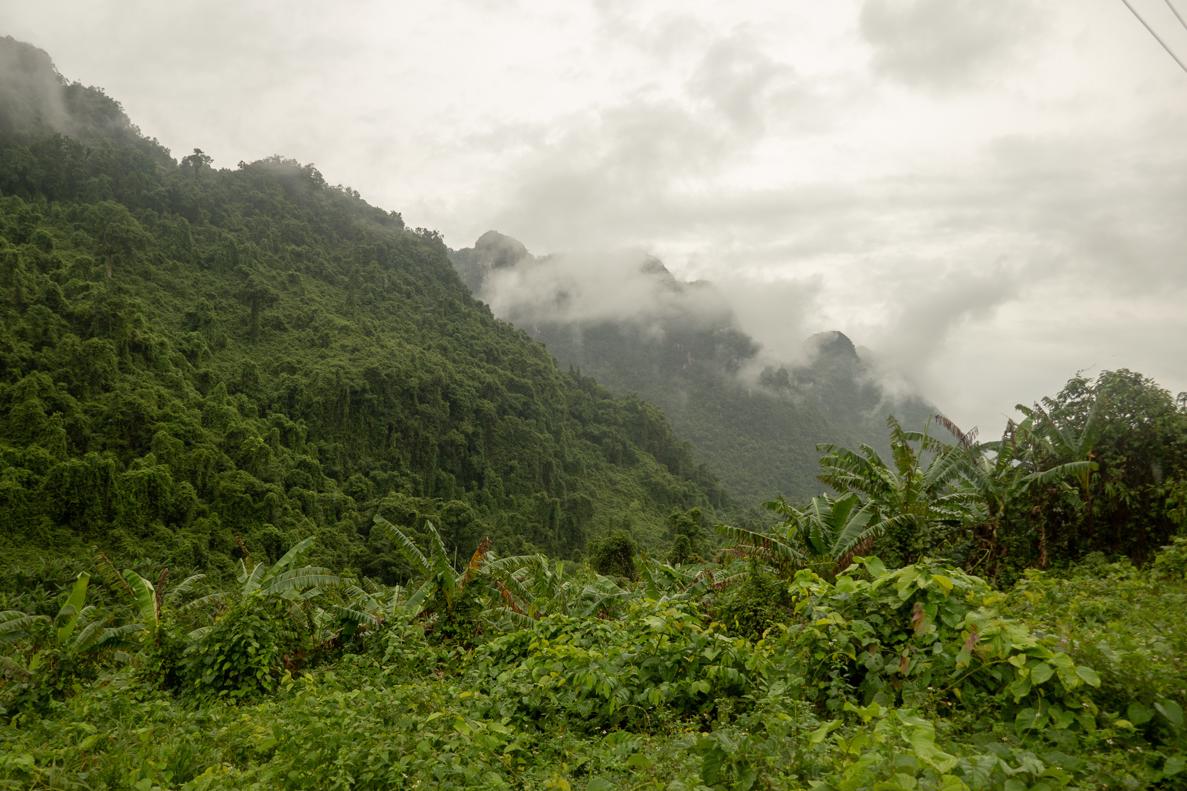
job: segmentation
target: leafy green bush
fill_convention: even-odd
[[[1155,557],[1153,564],[1153,569],[1156,575],[1178,582],[1187,582],[1187,536],[1180,536],[1173,537],[1171,544],[1164,547]]]
[[[820,775],[832,763],[829,747],[822,738],[827,732],[807,702],[788,697],[786,687],[778,684],[772,686],[753,708],[742,713],[736,721],[697,735],[691,742],[689,749],[700,758],[699,779],[710,788],[747,789],[759,786],[760,780],[765,780],[765,787],[792,786],[795,781]]]
[[[1156,559],[1154,576],[1126,562],[1075,568],[1062,574],[1030,571],[1011,593],[1010,604],[1035,626],[1057,637],[1071,656],[1098,669],[1102,685],[1096,697],[1101,706],[1132,722],[1149,741],[1166,744],[1181,743],[1187,733],[1183,711],[1187,704],[1187,676],[1183,669],[1183,659],[1187,654],[1187,584],[1166,574],[1180,563],[1181,543],[1176,542]]]
[[[439,650],[428,642],[423,629],[420,625],[401,620],[385,626],[383,630],[374,642],[373,654],[379,659],[388,673],[397,678],[415,677],[424,674],[430,669],[437,667],[440,657]]]
[[[635,558],[638,552],[637,544],[629,534],[622,530],[616,530],[592,543],[589,551],[590,563],[594,570],[601,574],[635,580],[638,574]]]
[[[310,634],[299,632],[292,620],[288,603],[283,600],[260,596],[251,596],[240,601],[186,649],[182,674],[185,691],[200,697],[223,697],[233,700],[246,699],[275,690],[286,672],[300,664],[303,655],[310,647]]]
[[[528,628],[490,641],[475,652],[469,677],[489,696],[492,709],[501,717],[520,723],[566,721],[583,730],[617,727],[648,730],[673,717],[711,718],[748,705],[743,698],[758,687],[762,658],[746,640],[733,639],[707,626],[688,605],[642,601],[635,602],[620,621],[549,616]]]
[[[751,563],[746,572],[741,575],[741,580],[730,585],[715,595],[712,600],[711,609],[715,620],[723,624],[734,634],[753,639],[759,639],[766,629],[774,624],[786,622],[791,612],[791,599],[786,582],[756,563]]]
[[[139,669],[140,678],[151,686],[170,691],[180,691],[184,686],[187,663],[186,654],[190,644],[185,634],[173,624],[167,621],[160,625],[152,639],[147,644],[144,651],[143,662]]]
[[[791,587],[800,623],[771,638],[777,649],[793,658],[791,666],[806,669],[801,688],[833,711],[840,711],[847,703],[924,706],[989,706],[1002,709],[1028,728],[1077,726],[1090,729],[1095,726],[1095,709],[1081,688],[1101,684],[1097,674],[1041,639],[1022,622],[1002,616],[995,606],[1003,599],[983,581],[958,570],[922,562],[888,572],[877,558],[864,558],[831,585],[808,570],[799,572]]]

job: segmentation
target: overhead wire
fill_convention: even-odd
[[[1129,0],[1121,0],[1130,11],[1166,51],[1183,71],[1187,74],[1187,67],[1184,63],[1137,11],[1130,3]],[[1176,17],[1178,15],[1176,10]]]
[[[1187,23],[1174,5],[1170,0],[1163,0],[1184,28],[1187,29]]]

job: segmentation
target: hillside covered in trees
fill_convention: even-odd
[[[493,316],[457,281],[435,232],[407,229],[399,215],[366,205],[350,188],[329,186],[316,168],[277,157],[218,171],[200,150],[178,161],[139,131],[104,92],[62,79],[44,52],[8,38],[0,41],[0,512],[5,550],[98,547],[124,559],[146,554],[187,569],[224,565],[245,552],[273,559],[299,538],[313,534],[335,562],[386,578],[401,571],[388,546],[368,534],[376,511],[403,524],[433,519],[451,548],[467,556],[487,534],[507,546],[570,555],[610,528],[624,528],[645,542],[662,539],[671,510],[721,505],[721,492],[653,406],[612,396],[589,379],[562,372],[541,346]]]
[[[932,791],[1183,788],[1187,772],[1187,399],[1128,369],[1073,376],[1056,395],[1019,407],[1000,438],[983,439],[938,415],[921,428],[887,414],[877,442],[825,442],[812,457],[813,497],[774,497],[766,523],[739,523],[726,497],[655,407],[559,369],[544,347],[467,295],[440,238],[327,183],[315,168],[278,158],[218,171],[200,150],[176,162],[100,91],[64,81],[41,50],[0,39],[0,768],[0,789],[366,789],[421,788],[701,791],[768,789]],[[658,337],[606,332],[607,356],[636,344],[647,376],[689,377],[749,360],[748,341],[719,314],[718,333],[668,315]],[[847,338],[827,335],[808,369],[759,371],[763,392],[827,392],[862,379]],[[686,297],[689,290],[655,264],[645,274]]]
[[[771,359],[740,326],[726,299],[710,282],[679,282],[658,259],[572,261],[565,255],[536,257],[516,240],[491,230],[469,248],[451,252],[451,261],[475,296],[490,302],[494,311],[542,342],[558,360],[620,393],[633,394],[661,407],[681,437],[687,438],[733,496],[750,505],[777,495],[807,497],[817,492],[815,446],[821,443],[854,445],[865,442],[886,451],[884,423],[893,414],[905,425],[919,429],[937,411],[918,396],[897,396],[886,390],[847,336],[834,330],[803,339],[804,350],[793,363]]]

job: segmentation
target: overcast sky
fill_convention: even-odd
[[[520,239],[535,253],[581,248],[637,248],[654,252],[681,278],[709,278],[734,297],[745,326],[772,350],[796,345],[806,332],[839,328],[898,370],[960,423],[997,434],[1014,404],[1054,393],[1073,373],[1128,367],[1153,377],[1174,393],[1187,388],[1187,77],[1119,0],[866,0],[862,2],[635,0],[370,2],[192,0],[0,0],[0,31],[45,48],[67,78],[102,87],[122,103],[135,123],[180,156],[199,146],[224,167],[278,153],[316,164],[329,181],[355,187],[372,203],[402,212],[409,225],[437,228],[456,249],[492,227]],[[1131,1],[1187,62],[1187,34],[1162,0]]]

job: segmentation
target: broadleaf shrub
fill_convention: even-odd
[[[644,601],[636,602],[618,622],[550,615],[531,627],[490,641],[475,652],[471,673],[476,685],[490,697],[490,704],[501,717],[520,723],[567,721],[584,730],[619,727],[648,730],[671,718],[692,717],[706,720],[748,705],[745,697],[757,691],[764,657],[745,639],[732,638],[705,624],[690,605]]]
[[[234,606],[185,651],[183,678],[186,691],[200,697],[221,697],[237,701],[274,691],[288,669],[298,664],[310,645],[310,635],[297,630],[288,611],[288,603],[282,599],[259,596],[248,596]]]
[[[847,704],[905,705],[952,708],[959,706],[991,706],[1009,711],[1034,710],[1032,727],[1094,727],[1095,707],[1082,688],[1100,685],[1095,673],[1033,632],[1025,623],[1002,615],[996,607],[1003,598],[980,579],[951,568],[923,562],[888,571],[876,558],[861,559],[831,584],[809,571],[799,571],[791,587],[799,623],[770,638],[776,652],[788,654],[790,666],[807,670],[800,683],[805,695],[813,696],[829,711],[840,711]]]

